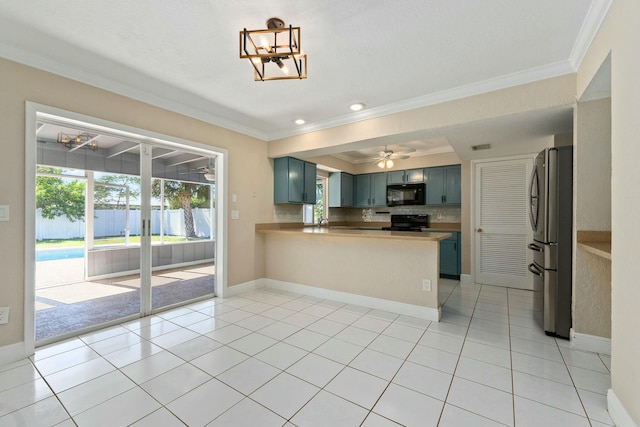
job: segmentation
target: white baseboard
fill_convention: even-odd
[[[441,312],[440,308],[432,308],[372,297],[365,296],[310,286],[293,283],[270,279],[261,279],[260,282],[266,287],[291,292],[347,303],[409,316],[432,321],[439,321],[441,317]]]
[[[25,342],[20,342],[18,343],[12,344],[0,347],[0,366],[20,360],[25,358],[31,355],[26,354]]]
[[[573,327],[570,331],[571,344],[572,348],[579,350],[609,355],[611,355],[611,339],[602,337],[574,332]]]
[[[630,415],[625,408],[612,389],[609,389],[607,395],[608,412],[611,418],[617,427],[639,427],[633,420]]]
[[[261,288],[265,286],[263,282],[261,282],[265,279],[260,279],[251,281],[228,287],[227,287],[220,293],[219,291],[218,296],[224,298],[234,296]]]
[[[461,284],[465,284],[466,285],[475,283],[473,281],[473,277],[469,274],[461,274],[460,276],[460,280]]]

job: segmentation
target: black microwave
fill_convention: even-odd
[[[425,205],[425,183],[411,183],[409,184],[403,184],[387,185],[387,205],[390,206],[419,205]]]

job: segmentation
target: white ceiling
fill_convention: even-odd
[[[176,111],[265,140],[271,140],[431,104],[454,97],[487,91],[573,72],[602,21],[612,0],[492,0],[312,1],[308,0],[236,1],[79,0],[31,0],[27,2],[0,2],[0,55]],[[264,28],[265,20],[274,15],[301,29],[302,48],[308,55],[308,80],[254,82],[251,64],[239,58],[239,30]],[[466,141],[483,131],[499,139],[514,132],[510,123],[482,123],[401,143],[426,153],[450,144],[459,153],[455,141]],[[528,128],[540,125],[553,132],[572,130],[568,111],[552,111],[532,118],[522,116],[519,124]],[[347,107],[358,100],[368,107],[360,113],[352,113]],[[301,117],[308,123],[299,127],[292,122]],[[352,161],[369,154],[360,152],[351,155]],[[383,147],[379,143],[369,151],[377,152]]]

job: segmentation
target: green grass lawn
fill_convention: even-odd
[[[84,238],[74,238],[72,239],[45,239],[36,242],[36,249],[44,249],[68,247],[80,247],[84,246]],[[124,244],[126,239],[122,236],[114,236],[94,239],[94,246],[103,246]],[[182,242],[198,240],[207,240],[205,239],[188,239],[184,237],[176,236],[164,236],[164,242]],[[140,244],[140,236],[130,236],[129,241],[130,244]],[[152,242],[160,242],[160,236],[152,236]]]

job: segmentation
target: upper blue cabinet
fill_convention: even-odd
[[[426,192],[427,190],[426,201],[427,205],[461,205],[461,165],[452,165],[450,166],[436,167],[424,169],[424,178],[426,182]]]
[[[387,180],[386,175],[383,171],[382,173],[375,173],[356,175],[355,177],[354,194],[354,207],[379,207],[386,206],[386,190]]]
[[[316,204],[316,190],[317,168],[315,164],[294,158],[290,157],[274,158],[274,204],[281,204],[287,203],[298,204]]]
[[[390,184],[418,183],[424,182],[423,169],[411,169],[409,170],[405,170],[391,171],[387,172],[387,183]]]
[[[329,175],[329,207],[349,207],[353,206],[354,176],[348,173],[342,172],[334,172]]]

